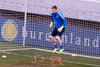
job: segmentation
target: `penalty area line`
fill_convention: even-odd
[[[52,52],[52,50],[41,49],[37,48],[23,48],[19,49],[12,49],[4,50],[0,50],[1,52],[4,51],[10,51],[23,50],[37,50],[47,52]],[[100,59],[100,57],[90,56],[85,55],[75,54],[76,56],[88,58],[99,59]],[[72,57],[73,53],[64,52],[61,54],[70,55],[71,55]],[[56,53],[58,53],[57,51]]]

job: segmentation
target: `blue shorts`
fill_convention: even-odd
[[[52,33],[51,35],[54,37],[57,36],[62,37],[60,36],[64,33],[65,29],[64,27],[63,30],[60,32],[59,33],[56,27],[55,28]]]

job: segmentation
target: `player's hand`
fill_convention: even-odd
[[[50,29],[52,27],[53,23],[52,21],[50,24]]]
[[[62,25],[59,29],[58,27],[58,32],[61,32],[64,27]]]

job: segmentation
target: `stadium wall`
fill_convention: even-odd
[[[50,15],[51,11],[51,7],[54,5],[57,5],[59,9],[60,12],[63,13],[64,16],[70,18],[81,19],[85,20],[100,21],[100,10],[99,5],[100,7],[100,2],[95,0],[91,1],[93,0],[89,1],[91,0],[62,0],[64,1],[60,0],[27,0],[27,4],[25,2],[25,0],[8,0],[10,1],[6,0],[0,0],[0,9],[12,10],[15,11],[24,12],[27,7],[27,10],[28,13],[33,13],[46,15]],[[26,7],[24,6],[26,5],[28,6]]]

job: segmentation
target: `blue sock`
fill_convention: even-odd
[[[55,47],[56,48],[58,48],[56,44]]]
[[[61,44],[60,49],[63,49],[63,45],[62,46]]]

